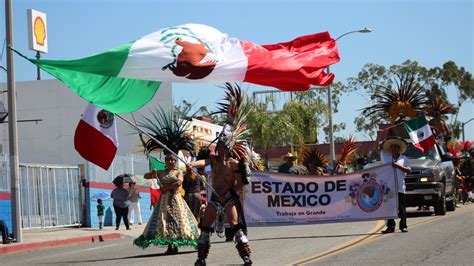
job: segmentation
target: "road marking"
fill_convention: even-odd
[[[99,249],[104,248],[115,246],[119,245],[117,244],[110,244],[112,245],[107,245],[103,246],[90,248],[82,250],[79,250],[79,252],[81,252],[95,250]]]
[[[361,242],[368,238],[372,237],[373,235],[385,227],[385,221],[381,220],[379,220],[372,230],[371,230],[365,235],[358,238],[335,247],[324,251],[317,254],[298,261],[293,263],[288,264],[290,265],[294,265],[305,264],[317,259],[324,257],[341,252],[346,249],[352,246],[356,245]]]
[[[346,243],[340,245],[317,254],[293,263],[288,264],[291,265],[302,265],[312,263],[327,257],[332,256],[337,254],[362,245],[365,245],[371,242],[382,238],[387,237],[394,234],[375,234],[379,231],[385,226],[385,221],[380,221],[371,231],[367,233],[368,235]],[[451,217],[463,214],[468,212],[472,212],[472,209],[466,209],[461,211],[453,212],[447,215],[431,217],[409,224],[409,229],[425,223],[431,222],[442,219],[447,217]],[[379,223],[382,223],[382,225],[379,229]]]

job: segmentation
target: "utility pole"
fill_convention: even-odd
[[[22,242],[21,221],[20,187],[19,172],[18,147],[17,130],[16,96],[15,79],[14,56],[13,50],[9,47],[14,47],[13,43],[13,29],[12,6],[12,0],[5,0],[6,42],[7,49],[6,53],[7,57],[7,82],[8,98],[9,120],[8,124],[9,126],[9,160],[10,166],[11,188],[12,232],[18,243]]]

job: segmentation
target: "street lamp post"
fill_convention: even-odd
[[[472,121],[473,119],[474,121],[474,118],[472,118],[467,121],[468,122],[461,123],[462,129],[462,139],[464,143],[465,140],[465,133],[464,129],[465,125]]]
[[[332,93],[331,86],[327,86],[328,108],[329,135],[330,149],[330,153],[331,163],[334,168],[335,158],[335,147],[333,133],[332,109]],[[371,29],[366,27],[366,28],[361,29],[348,32],[345,33],[336,38],[336,41],[345,36],[354,33],[369,33],[373,31]],[[330,73],[330,68],[328,65],[327,69],[327,73]]]
[[[9,48],[13,46],[13,28],[12,5],[12,0],[5,0],[5,15],[6,37],[6,41],[7,49],[6,53],[7,57],[7,80],[9,119],[9,157],[11,185],[11,199],[12,221],[12,230],[17,242],[22,242],[21,219],[20,188],[19,172],[18,149],[17,124],[16,111],[16,92],[15,83],[14,60],[13,50]]]

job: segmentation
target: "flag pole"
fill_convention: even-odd
[[[146,132],[136,125],[135,125],[127,119],[118,114],[115,114],[115,115],[134,128],[138,131],[144,134],[161,146],[164,149],[170,153],[183,163],[187,165],[188,164],[185,160],[181,158],[164,144]],[[218,195],[214,189],[209,184],[205,179],[203,179],[205,178],[192,168],[191,169],[203,182],[207,186],[211,189],[214,194]]]

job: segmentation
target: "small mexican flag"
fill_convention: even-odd
[[[417,148],[422,152],[424,152],[434,146],[435,142],[435,139],[433,135],[429,125],[427,121],[423,115],[420,115],[406,122],[405,122],[404,126],[411,138],[413,145]]]
[[[160,187],[158,184],[156,179],[151,179],[150,182],[151,180],[150,192],[151,206],[155,206],[157,203],[160,197],[161,192],[160,191]],[[149,169],[150,171],[155,170],[165,170],[166,166],[166,164],[160,161],[154,157],[152,156],[148,156],[149,162]]]

